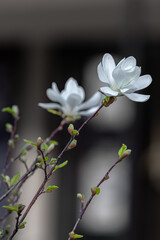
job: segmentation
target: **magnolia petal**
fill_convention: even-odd
[[[126,87],[126,89],[128,85],[137,80],[140,75],[141,70],[140,68],[136,66],[133,71],[125,71],[120,68],[121,67],[116,67],[113,72],[113,76],[115,80],[116,84],[114,87],[117,89],[123,88]]]
[[[107,96],[118,96],[118,92],[113,90],[109,87],[101,87],[100,89],[102,92],[103,93]]]
[[[49,90],[48,88],[46,92],[49,99],[54,102],[58,102],[62,104],[64,104],[65,100],[61,97],[61,95],[56,93],[53,89],[50,88]]]
[[[112,76],[112,73],[115,67],[115,62],[113,58],[110,54],[106,53],[103,57],[102,61],[102,65],[105,73],[107,76],[108,80],[111,85],[114,84],[114,80]]]
[[[98,105],[99,107],[102,99],[102,95],[98,92],[96,92],[92,97],[85,102],[81,104],[81,105],[77,107],[78,112],[79,111],[83,109],[86,109],[91,108]]]
[[[79,114],[79,115],[84,116],[88,116],[93,114],[98,110],[98,106],[96,107],[91,108],[88,110],[84,111],[80,111]]]
[[[61,110],[62,108],[62,106],[56,103],[40,103],[37,105],[45,109],[57,109]]]
[[[100,81],[107,83],[109,86],[110,82],[107,76],[104,71],[101,63],[100,62],[97,68],[98,78],[99,76]]]
[[[54,91],[55,92],[58,94],[60,94],[59,90],[56,83],[54,81],[52,84],[52,88]]]
[[[129,89],[133,89],[133,91],[131,92],[141,90],[147,87],[151,84],[152,80],[151,76],[149,75],[142,75],[144,76],[140,76],[132,85],[128,86]]]
[[[147,101],[150,97],[150,95],[146,95],[135,93],[129,93],[131,94],[124,93],[125,96],[131,100],[137,102],[143,102]]]
[[[72,109],[79,105],[81,102],[81,97],[79,95],[75,94],[72,94],[68,97],[67,102],[67,103],[70,107]]]
[[[84,89],[80,86],[78,85],[77,81],[73,78],[72,77],[68,79],[65,85],[65,87],[63,91],[61,92],[61,96],[65,99],[67,99],[70,94],[76,94],[80,96],[81,97],[81,101],[83,101],[85,97]]]
[[[136,59],[132,56],[131,56],[127,58],[121,63],[121,69],[125,71],[132,71],[133,67],[134,69],[136,65]]]

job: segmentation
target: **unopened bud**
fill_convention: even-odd
[[[129,149],[125,151],[119,159],[119,161],[121,161],[125,158],[129,156],[131,154],[131,150]]]
[[[73,240],[74,238],[74,232],[70,232],[69,234],[70,240]]]
[[[70,144],[68,147],[68,150],[70,150],[76,147],[77,145],[77,140],[74,139]]]
[[[105,178],[103,179],[108,180],[109,179],[109,175],[105,175]]]
[[[11,138],[8,142],[9,149],[10,148],[12,148],[12,150],[15,146],[14,140],[12,139]]]
[[[24,210],[25,206],[26,205],[20,204],[18,206],[18,214],[22,214],[20,213]]]
[[[13,105],[12,108],[13,112],[14,112],[13,116],[17,119],[19,119],[19,109],[17,105]]]
[[[48,147],[47,153],[49,153],[55,148],[55,144],[51,143],[53,144],[49,144],[51,145]]]
[[[69,134],[72,136],[74,136],[74,128],[73,124],[70,124],[67,130],[68,130]]]
[[[5,128],[6,126],[6,131],[10,133],[11,133],[13,128],[12,124],[8,123],[6,123]]]
[[[37,142],[37,148],[40,149],[41,145],[43,142],[42,138],[40,137],[38,137]]]
[[[93,196],[96,195],[96,189],[95,188],[91,188],[91,191]]]
[[[79,193],[77,195],[78,200],[79,198],[82,204],[83,202],[84,204],[84,198],[83,194]]]

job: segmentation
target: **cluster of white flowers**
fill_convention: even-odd
[[[140,76],[141,72],[141,68],[136,65],[136,59],[132,56],[123,59],[116,65],[114,60],[112,56],[108,53],[103,56],[102,62],[98,66],[97,70],[100,81],[104,82],[105,86],[100,88],[100,92],[98,91],[88,100],[84,102],[85,97],[85,93],[83,87],[79,86],[77,82],[74,78],[69,78],[66,83],[64,89],[60,92],[55,82],[52,83],[52,88],[47,89],[47,97],[54,103],[39,103],[40,107],[50,110],[51,109],[55,109],[59,111],[62,115],[62,117],[66,117],[72,121],[76,119],[79,116],[87,116],[92,114],[100,107],[103,94],[110,97],[126,96],[128,98],[133,101],[142,102],[149,100],[150,95],[146,95],[135,93],[135,91],[141,90],[147,87],[151,84],[152,80],[151,75],[146,75]]]

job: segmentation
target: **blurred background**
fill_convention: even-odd
[[[81,134],[77,148],[65,154],[62,160],[69,159],[69,164],[52,178],[51,184],[58,185],[60,189],[49,195],[45,195],[39,198],[33,209],[27,218],[27,227],[18,233],[15,239],[25,240],[29,239],[40,240],[62,240],[66,239],[75,222],[80,210],[80,204],[76,196],[77,192],[84,193],[86,200],[90,193],[90,187],[95,186],[117,158],[117,152],[123,142],[133,151],[131,157],[125,160],[111,173],[110,180],[102,186],[100,195],[94,199],[78,228],[77,232],[84,235],[86,240],[160,240],[160,128],[159,93],[160,85],[159,81],[160,73],[159,69],[160,43],[160,1],[155,0],[43,0],[0,0],[0,104],[1,108],[15,104],[19,105],[21,116],[18,129],[21,141],[25,138],[34,141],[40,136],[45,139],[59,123],[61,118],[53,116],[37,106],[38,102],[49,102],[46,96],[46,89],[50,87],[52,82],[56,82],[61,91],[67,79],[72,76],[85,88],[87,100],[101,85],[97,75],[96,69],[104,53],[108,52],[112,54],[117,62],[124,57],[133,55],[137,60],[137,65],[142,67],[142,74],[150,74],[153,79],[152,85],[143,92],[152,96],[147,103],[135,103],[123,98],[118,99],[109,109],[103,109],[97,118],[93,120]],[[26,192],[21,200],[26,206],[31,199],[35,190],[40,184],[42,177],[41,173],[37,173],[24,187],[23,192]],[[4,125],[8,120],[8,114],[0,114],[1,127],[0,141],[1,153],[1,169],[6,155],[8,134],[4,131]],[[56,136],[56,140],[62,141],[62,147],[68,139],[68,135],[65,130]],[[75,127],[79,127],[83,120],[75,122]],[[61,148],[59,146],[54,153],[56,157]],[[30,157],[29,164],[31,164],[33,156]],[[17,168],[21,169],[20,163]]]

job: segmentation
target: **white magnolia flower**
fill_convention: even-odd
[[[147,101],[149,99],[150,95],[145,95],[136,93],[134,92],[143,89],[147,87],[151,84],[152,80],[151,76],[150,75],[146,75],[140,76],[141,72],[141,68],[137,66],[136,65],[136,59],[132,56],[122,59],[116,66],[113,57],[109,54],[108,53],[103,56],[102,63],[99,64],[97,70],[99,78],[102,82],[106,83],[106,86],[100,88],[101,92],[102,92],[107,96],[115,96],[113,97],[120,96],[125,95],[125,96],[134,101],[141,102]]]
[[[50,110],[50,109],[54,109],[59,110],[60,113],[62,113],[62,117],[67,117],[67,119],[71,121],[76,119],[77,117],[82,116],[87,116],[92,114],[97,110],[100,105],[101,101],[101,94],[97,91],[88,101],[84,102],[85,94],[83,87],[79,86],[77,82],[74,78],[69,78],[66,83],[65,86],[64,90],[60,91],[59,91],[56,83],[54,81],[52,84],[52,88],[47,89],[47,95],[50,100],[54,102],[52,103],[39,103],[38,105],[43,108]]]

